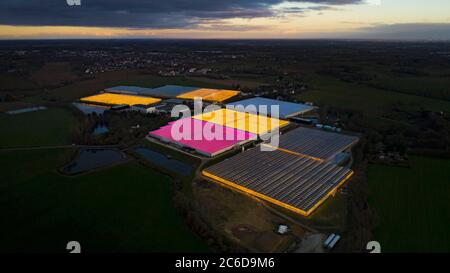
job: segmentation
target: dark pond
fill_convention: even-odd
[[[157,165],[170,170],[180,175],[186,176],[192,173],[193,167],[188,164],[182,162],[175,159],[169,158],[165,155],[161,153],[155,151],[148,148],[139,147],[134,150],[142,156],[147,160],[153,164]]]
[[[87,171],[103,167],[123,161],[126,161],[127,159],[119,150],[115,149],[81,149],[76,159],[63,168],[63,172],[69,174],[73,174]]]
[[[99,125],[95,127],[92,133],[94,135],[99,135],[107,133],[109,131],[108,127],[101,125]]]

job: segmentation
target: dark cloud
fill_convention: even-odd
[[[234,18],[255,18],[276,16],[280,11],[275,11],[272,7],[283,2],[304,2],[324,5],[322,9],[335,5],[358,4],[364,2],[363,0],[279,0],[81,0],[82,6],[68,6],[66,0],[0,0],[0,24],[7,25],[46,26],[85,26],[108,27],[145,28],[186,28],[195,27],[204,20],[216,20]],[[307,10],[296,9],[297,14]],[[295,11],[286,10],[287,13]]]
[[[327,5],[317,5],[319,6],[300,7],[289,7],[281,9],[280,12],[285,14],[289,14],[304,13],[308,11],[319,11],[332,10],[336,10],[337,8]]]
[[[450,23],[411,23],[407,24],[392,24],[388,25],[384,24],[363,28],[358,32],[353,35],[353,38],[385,39],[396,40],[450,40]]]
[[[233,24],[217,23],[213,23],[213,24],[206,26],[202,26],[198,29],[203,30],[224,31],[259,31],[267,29],[267,26],[261,25],[254,26],[250,25],[239,25]]]

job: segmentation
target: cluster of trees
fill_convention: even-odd
[[[420,153],[425,152],[430,155],[439,156],[450,157],[450,117],[443,113],[437,113],[425,111],[418,112],[409,113],[409,119],[414,127],[409,128],[403,132],[403,135],[408,141],[412,150],[416,153]]]
[[[299,77],[283,76],[279,76],[276,84],[266,85],[262,85],[254,89],[250,90],[244,90],[244,91],[256,94],[263,94],[264,97],[276,99],[282,99],[287,100],[293,97],[294,94],[297,95],[303,92],[306,92],[308,88],[308,85],[304,83],[303,79]]]
[[[376,220],[376,216],[368,204],[369,188],[366,172],[368,164],[368,159],[365,152],[365,148],[367,143],[366,138],[361,138],[359,143],[353,150],[353,155],[355,164],[352,167],[355,172],[351,182],[347,184],[348,194],[348,200],[347,205],[349,218],[348,221],[348,225],[345,232],[345,239],[339,247],[341,248],[342,252],[364,252],[367,242],[371,241],[372,237],[372,229]]]
[[[91,114],[82,119],[79,125],[73,132],[73,142],[78,144],[97,145],[110,145],[121,144],[126,145],[142,139],[147,135],[149,131],[156,129],[167,123],[170,117],[150,114],[146,115],[132,111],[119,113],[111,111],[104,111],[106,112],[102,115]],[[92,133],[97,126],[104,126],[108,128],[108,133],[96,135]]]
[[[348,226],[346,230],[346,240],[339,246],[342,251],[365,251],[365,244],[371,240],[372,229],[377,220],[377,215],[370,207],[368,203],[369,190],[366,172],[370,156],[379,152],[399,154],[404,157],[408,154],[422,154],[431,156],[450,157],[450,117],[444,113],[425,111],[409,111],[396,108],[379,120],[371,120],[359,112],[331,107],[322,107],[319,113],[323,121],[332,123],[349,131],[361,132],[360,142],[353,150],[355,175],[348,185],[348,209],[349,213]],[[386,122],[382,122],[384,117]]]
[[[366,153],[377,153],[381,152],[388,153],[397,153],[403,156],[409,152],[426,151],[431,155],[437,155],[450,154],[450,118],[444,113],[440,113],[425,111],[413,111],[394,109],[389,113],[377,119],[371,119],[359,112],[331,107],[322,107],[320,113],[321,119],[325,122],[334,123],[338,126],[350,131],[363,133],[367,138]]]

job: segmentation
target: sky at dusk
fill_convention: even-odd
[[[1,0],[0,5],[0,39],[99,38],[230,38],[234,39],[251,38],[333,38],[417,40],[450,40],[450,0],[294,0],[290,1],[276,0],[81,0],[81,5],[70,6],[66,3],[77,0]]]

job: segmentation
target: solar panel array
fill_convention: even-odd
[[[345,135],[337,133],[327,132],[320,130],[301,127],[280,136],[279,148],[296,153],[297,153],[322,160],[327,160],[334,156],[338,153],[343,151],[354,144],[358,141],[358,137]]]
[[[353,173],[350,169],[341,167],[330,163],[311,159],[306,157],[295,155],[278,150],[270,152],[262,152],[258,146],[256,148],[246,151],[204,170],[203,175],[214,179],[253,195],[304,215],[308,215],[324,201],[336,188],[347,180]]]

